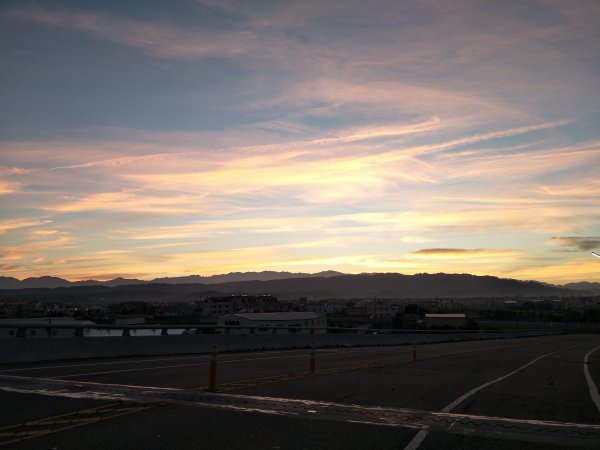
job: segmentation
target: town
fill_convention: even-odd
[[[45,318],[53,323],[73,323],[129,325],[160,325],[249,326],[284,326],[306,328],[353,328],[365,330],[392,329],[414,330],[433,329],[481,329],[486,330],[532,328],[559,328],[600,326],[600,296],[546,297],[477,298],[385,299],[312,299],[280,300],[272,295],[247,295],[240,294],[207,297],[185,302],[155,302],[135,301],[101,304],[32,300],[3,300],[0,304],[0,324],[11,325]]]

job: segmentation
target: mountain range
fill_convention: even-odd
[[[90,280],[85,280],[72,282],[62,278],[50,276],[34,277],[26,278],[22,280],[12,277],[8,277],[0,276],[0,289],[56,288],[63,287],[88,286],[105,286],[112,287],[128,285],[155,284],[213,284],[243,281],[265,281],[295,278],[328,277],[342,275],[342,273],[333,271],[325,271],[313,274],[269,271],[263,271],[261,272],[237,272],[208,276],[193,275],[187,276],[157,278],[149,281],[136,279],[128,279],[120,277],[106,281]]]
[[[22,287],[0,289],[0,300],[9,298],[93,302],[106,302],[139,300],[148,301],[185,301],[209,296],[237,294],[273,294],[284,300],[305,297],[316,299],[321,298],[394,298],[475,297],[514,296],[533,297],[545,295],[569,296],[591,294],[599,283],[577,284],[568,287],[550,285],[534,281],[523,281],[487,276],[478,276],[467,274],[425,274],[405,275],[394,273],[384,273],[349,275],[335,272],[322,272],[318,274],[294,274],[283,272],[260,272],[256,273],[236,273],[211,277],[190,277],[164,278],[148,281],[118,279],[96,284],[85,282],[72,283],[59,278],[47,277],[24,280],[17,284]],[[23,289],[23,282],[30,288]],[[0,281],[6,283],[6,277]],[[119,283],[113,287],[110,283]],[[193,282],[199,279],[203,282]]]

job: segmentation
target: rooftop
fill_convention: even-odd
[[[322,314],[317,314],[313,312],[272,312],[270,313],[247,313],[233,314],[230,316],[240,317],[249,320],[259,320],[257,321],[266,320],[303,320],[316,319],[322,317]]]
[[[466,317],[464,313],[450,313],[446,314],[425,314],[426,318],[464,318]]]

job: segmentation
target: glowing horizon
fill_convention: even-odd
[[[118,4],[92,7],[69,1],[42,6],[34,2],[5,2],[0,10],[1,48],[7,70],[2,84],[0,163],[0,275],[20,278],[49,275],[70,279],[152,278],[269,270],[312,273],[329,270],[342,272],[465,273],[550,282],[600,281],[600,266],[589,251],[600,249],[600,70],[596,58],[600,51],[600,6],[592,1],[550,3],[531,0],[512,4],[445,2],[390,3],[341,1],[276,3],[200,0],[168,5],[127,6]]]

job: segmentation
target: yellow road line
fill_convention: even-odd
[[[155,407],[157,404],[151,404],[140,406],[131,406],[127,404],[115,403],[102,406],[59,415],[0,428],[4,432],[0,432],[0,440],[5,439],[10,440],[0,442],[0,446],[14,443],[86,425],[146,410]],[[7,430],[31,427],[37,427],[43,427],[52,426],[52,428],[34,429],[10,432],[5,431]],[[67,424],[69,425],[56,428],[53,426]],[[67,419],[68,415],[74,419]],[[94,417],[93,414],[101,414]],[[124,406],[120,408],[117,406]]]
[[[346,366],[317,370],[315,374],[308,372],[303,372],[284,374],[237,381],[222,384],[217,386],[216,392],[226,392],[242,388],[251,387],[279,382],[311,377],[317,375],[322,375],[347,371],[361,369],[388,366],[407,362],[406,359],[397,360],[382,362],[357,364],[350,366]],[[196,389],[206,389],[205,385]]]
[[[46,418],[29,421],[15,425],[0,427],[0,431],[18,427],[23,426],[29,426],[39,424],[40,422],[44,422],[60,418],[74,415],[87,414],[94,413],[100,410],[117,406],[121,404],[120,402],[117,402],[97,407],[84,409],[76,412],[71,412],[58,415],[52,416]]]

